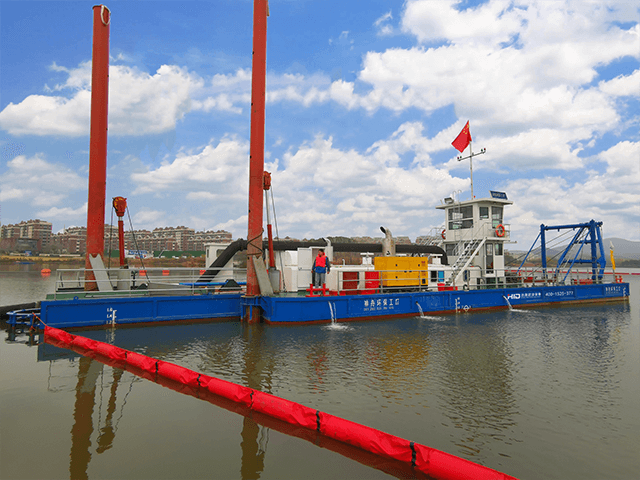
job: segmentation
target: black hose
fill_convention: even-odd
[[[215,278],[217,274],[233,257],[237,252],[246,250],[247,246],[247,240],[239,239],[230,244],[210,266],[198,280],[200,282],[211,282]],[[448,260],[446,252],[440,247],[432,245],[404,244],[396,244],[396,252],[406,254],[437,254],[442,256],[442,265],[448,265]],[[358,252],[363,253],[367,252],[376,253],[382,253],[382,243],[331,243],[334,252]],[[274,251],[298,250],[298,248],[325,247],[327,246],[326,242],[319,240],[314,241],[274,241],[273,244]],[[263,248],[266,248],[267,242],[263,241]]]

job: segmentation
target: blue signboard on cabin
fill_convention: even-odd
[[[505,192],[490,191],[490,194],[492,198],[507,200],[507,196]]]

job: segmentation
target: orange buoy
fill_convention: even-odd
[[[147,275],[147,271],[145,270],[140,270],[139,273],[140,276],[144,276],[142,275],[146,276]]]
[[[200,269],[199,271],[200,275],[204,275],[206,271],[205,269]]]
[[[41,270],[41,275],[46,276],[47,276],[51,274],[51,269],[47,268],[45,268]]]
[[[170,275],[170,271],[168,270],[163,270],[162,273],[163,276],[167,276]]]

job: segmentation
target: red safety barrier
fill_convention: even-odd
[[[244,405],[250,407],[252,402],[251,397],[254,391],[247,387],[242,386],[220,379],[203,375],[204,381],[201,377],[201,386],[205,388],[210,392],[233,401]]]
[[[71,334],[63,330],[47,327],[45,327],[45,335],[55,339],[67,345],[69,345],[72,343],[74,335]]]
[[[319,414],[320,432],[329,437],[358,447],[370,452],[404,462],[411,463],[412,455],[411,442],[375,429],[328,414],[321,412]]]
[[[158,375],[168,378],[180,383],[193,387],[200,387],[199,380],[200,374],[196,372],[174,364],[160,360],[157,360],[157,371]]]
[[[332,440],[355,447],[379,457],[397,461],[433,478],[444,480],[517,480],[511,476],[441,451],[353,422],[331,415],[279,397],[196,372],[169,362],[155,359],[108,344],[72,334],[45,325],[45,341],[61,348],[70,348],[84,355],[93,357],[99,355],[98,359],[112,365],[125,365],[133,369],[135,374],[190,395],[196,396],[203,390],[233,402],[240,407],[307,430],[316,432]]]
[[[273,395],[258,391],[254,391],[252,398],[253,401],[251,405],[252,410],[266,414],[284,421],[292,425],[299,426],[312,430],[317,430],[319,426],[318,419],[318,411],[305,406]]]
[[[99,341],[96,350],[98,353],[106,357],[116,360],[126,360],[127,356],[127,351],[113,345],[107,344]]]
[[[418,444],[414,444],[413,448],[416,450],[416,468],[432,477],[443,480],[458,480],[462,479],[477,480],[509,480],[515,478],[464,459],[455,456],[435,449]]]
[[[127,357],[127,363],[139,369],[148,373],[156,374],[157,370],[157,361],[151,358],[140,354],[136,352],[128,352]],[[46,329],[45,332],[46,335]]]
[[[71,346],[93,351],[96,351],[98,342],[94,340],[84,337],[74,335],[72,340]],[[45,334],[46,336],[46,329]]]

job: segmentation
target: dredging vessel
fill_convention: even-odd
[[[510,226],[504,222],[504,208],[512,203],[504,192],[490,192],[490,197],[463,201],[447,197],[437,208],[445,212],[444,228],[426,245],[396,245],[390,231],[381,226],[385,239],[381,243],[340,245],[329,242],[301,243],[273,242],[267,204],[268,249],[263,245],[263,195],[270,187],[270,175],[264,171],[264,129],[265,125],[266,27],[268,8],[265,2],[258,2],[261,8],[254,13],[252,76],[248,241],[237,241],[211,256],[206,269],[185,269],[173,275],[152,269],[104,268],[104,247],[109,41],[110,11],[102,5],[94,8],[89,194],[87,222],[87,252],[85,269],[78,271],[59,270],[55,291],[35,309],[10,312],[9,324],[34,326],[40,322],[56,328],[98,327],[145,323],[223,320],[290,324],[359,320],[418,315],[435,315],[517,307],[629,300],[629,285],[616,275],[604,274],[606,262],[600,229],[602,221],[541,227],[541,268],[505,268],[504,245],[510,241]],[[363,265],[340,265],[331,267],[325,286],[317,289],[311,286],[311,262],[319,248],[324,248],[331,259],[336,251],[360,251],[363,255]],[[546,232],[553,230],[576,231],[553,270],[547,265]],[[112,201],[120,224],[120,252],[124,251],[122,220],[127,200],[118,196]],[[248,255],[247,269],[242,272],[234,268],[233,255],[244,247]],[[580,272],[576,266],[588,264],[590,269]],[[586,246],[587,258],[581,257]]]
[[[625,301],[629,299],[629,286],[620,275],[605,273],[606,259],[601,233],[601,222],[592,221],[577,224],[540,227],[540,249],[528,251],[540,255],[538,266],[526,266],[526,257],[518,268],[505,266],[505,246],[511,239],[510,225],[504,221],[504,209],[512,203],[503,192],[491,192],[492,197],[465,201],[447,200],[437,207],[444,212],[446,221],[442,230],[425,245],[397,245],[388,229],[382,242],[369,244],[318,242],[272,242],[271,255],[250,257],[256,267],[260,295],[249,296],[246,290],[246,269],[234,267],[234,257],[246,247],[246,241],[239,240],[229,245],[210,245],[207,256],[209,269],[106,269],[96,272],[98,290],[85,291],[88,281],[83,270],[59,270],[56,291],[41,303],[38,312],[24,311],[14,313],[13,322],[27,321],[35,314],[47,325],[61,328],[186,321],[241,320],[247,312],[252,316],[257,312],[262,322],[273,324],[303,324],[409,316],[428,316],[498,309],[549,306],[568,304]],[[312,287],[312,260],[321,247],[331,259],[339,251],[359,251],[362,256],[362,265],[333,265],[322,288]],[[552,268],[547,259],[547,232],[561,230],[574,234],[569,244],[556,252],[557,261]]]

